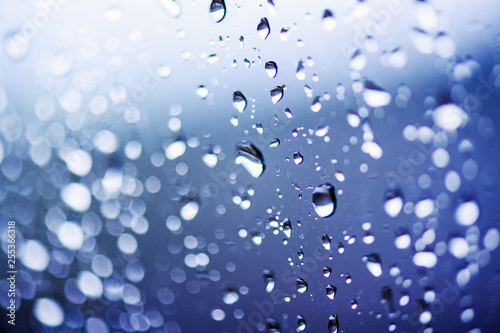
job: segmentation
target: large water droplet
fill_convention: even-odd
[[[300,315],[298,315],[297,318],[297,327],[296,331],[299,332],[304,331],[306,328],[306,322],[304,316]]]
[[[365,87],[363,91],[363,98],[365,102],[370,106],[375,108],[384,106],[388,105],[391,101],[391,95],[380,87],[376,85],[370,81],[365,81]]]
[[[326,294],[328,298],[332,300],[334,299],[336,295],[337,289],[336,287],[330,284],[328,284],[328,286],[326,288]]]
[[[238,143],[236,150],[236,156],[235,163],[243,165],[243,166],[253,177],[257,178],[262,175],[265,169],[265,164],[264,159],[262,154],[252,143],[245,141]]]
[[[331,333],[337,333],[339,332],[339,328],[338,315],[336,314],[332,315],[331,315],[328,320],[328,332]]]
[[[275,279],[274,272],[270,270],[264,270],[263,272],[263,276],[265,284],[265,289],[267,293],[271,293],[273,290],[275,286]]]
[[[261,19],[257,27],[257,29],[259,36],[262,40],[264,40],[269,36],[270,32],[270,28],[268,20],[265,17]]]
[[[469,226],[475,223],[479,216],[480,212],[479,207],[476,201],[470,200],[471,201],[466,201],[460,204],[457,208],[455,212],[455,219],[458,224],[465,226]]]
[[[384,209],[387,214],[391,217],[395,217],[399,214],[402,209],[404,202],[403,196],[401,191],[400,190],[396,188],[397,189],[391,189],[386,192],[385,197]]]
[[[297,278],[296,283],[297,291],[300,293],[305,293],[308,289],[308,285],[306,281],[300,278]]]
[[[327,183],[319,186],[315,188],[312,196],[312,200],[314,208],[317,214],[321,217],[326,218],[331,216],[334,214],[336,207],[336,199],[334,191],[334,187],[331,184]]]
[[[303,157],[299,151],[295,151],[293,154],[293,159],[296,165],[298,165],[302,163],[303,161]]]
[[[241,113],[245,110],[247,105],[247,101],[244,95],[239,91],[235,91],[233,94],[233,106],[237,111]]]
[[[278,70],[278,68],[277,64],[273,61],[269,61],[265,63],[265,70],[267,74],[270,78],[275,78],[277,74]]]
[[[326,9],[323,14],[322,22],[322,26],[325,31],[330,31],[334,29],[337,25],[337,21],[335,19],[333,14],[330,10]]]
[[[373,276],[378,277],[382,275],[382,269],[380,257],[378,254],[371,254],[363,257],[363,261],[365,264],[367,268]]]
[[[291,238],[292,228],[290,220],[286,220],[283,225],[283,231],[286,236],[286,237]]]
[[[270,93],[271,97],[271,100],[273,104],[277,104],[283,97],[284,93],[283,87],[279,86],[278,86],[273,89],[272,89]]]
[[[215,23],[221,22],[224,18],[226,14],[226,8],[224,0],[212,0],[212,2],[210,6],[210,15],[212,19]]]
[[[436,125],[437,126],[445,130],[452,131],[456,130],[459,127],[463,126],[467,123],[468,119],[467,113],[458,106],[454,104],[449,103],[440,106],[435,109],[433,113],[433,118]]]

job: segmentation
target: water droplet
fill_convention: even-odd
[[[249,142],[243,141],[238,144],[236,148],[236,153],[235,164],[241,164],[255,179],[262,175],[265,169],[265,164],[264,159],[261,152],[253,144]]]
[[[476,201],[472,200],[466,201],[461,203],[457,208],[455,212],[455,219],[458,224],[465,226],[469,226],[475,223],[479,217],[480,211],[479,207]]]
[[[336,209],[336,199],[334,191],[334,187],[330,184],[326,183],[319,186],[315,188],[312,196],[312,200],[314,208],[317,214],[321,217],[325,218],[329,217],[333,215]]]
[[[385,194],[385,198],[384,209],[387,214],[391,217],[395,217],[399,214],[403,207],[404,201],[402,193],[399,189],[395,188],[397,189],[392,189],[388,190]]]
[[[332,300],[334,299],[336,295],[337,289],[336,287],[330,284],[328,284],[328,286],[326,288],[326,294],[328,298]]]
[[[233,106],[237,111],[241,113],[245,110],[247,105],[247,101],[244,95],[239,91],[235,91],[233,95]]]
[[[292,119],[293,117],[293,115],[290,109],[288,108],[286,108],[285,111],[285,115],[286,115],[288,119]]]
[[[352,299],[351,302],[351,309],[356,309],[358,305],[356,300]]]
[[[80,226],[75,223],[69,222],[63,222],[57,230],[57,235],[60,242],[67,248],[71,250],[76,250],[80,249],[83,243],[84,239],[84,235],[82,230]]]
[[[60,326],[64,321],[65,314],[63,310],[59,304],[54,300],[50,298],[40,298],[35,301],[33,308],[33,313],[36,319],[43,324],[47,326],[54,327]]]
[[[380,257],[378,254],[369,254],[371,255],[364,256],[363,259],[367,268],[373,276],[378,277],[382,275],[382,269]]]
[[[174,160],[181,156],[186,152],[187,146],[184,140],[178,139],[170,144],[165,150],[165,154],[166,158],[170,160]]]
[[[320,111],[322,107],[321,98],[320,96],[315,96],[311,104],[311,111],[315,112],[319,112]]]
[[[302,60],[301,59],[298,63],[295,76],[299,80],[305,80],[306,77],[304,64]]]
[[[174,18],[176,18],[180,16],[182,11],[180,4],[177,1],[173,0],[160,0],[160,2],[168,13]]]
[[[306,328],[306,322],[304,316],[300,315],[298,315],[297,318],[297,327],[296,331],[299,332],[304,331]]]
[[[61,197],[64,202],[72,209],[79,212],[83,212],[89,209],[92,201],[91,196],[89,189],[85,186],[79,183],[72,183],[65,186],[61,191]]]
[[[300,278],[297,278],[296,283],[297,291],[300,293],[305,293],[308,289],[308,285],[306,281]]]
[[[428,198],[426,198],[421,200],[415,204],[415,215],[419,218],[424,218],[430,215],[434,210],[435,205],[433,200]]]
[[[293,154],[293,158],[296,165],[300,165],[303,161],[303,157],[299,151],[295,151]]]
[[[339,332],[339,328],[338,315],[336,314],[332,315],[331,315],[328,320],[328,332],[331,333],[337,333]]]
[[[332,269],[326,266],[323,269],[323,273],[324,277],[328,278],[329,277],[330,277],[332,270]]]
[[[335,19],[333,14],[330,10],[326,9],[323,14],[322,21],[322,26],[325,31],[330,31],[334,29],[337,25],[337,21]]]
[[[283,231],[286,236],[286,237],[290,238],[291,237],[292,229],[291,222],[288,220],[286,220],[283,225]]]
[[[411,243],[411,237],[407,231],[401,231],[397,236],[395,239],[395,246],[399,249],[405,249],[409,247]]]
[[[297,253],[299,260],[303,260],[304,256],[304,253],[300,248]]]
[[[273,61],[269,61],[265,63],[265,70],[269,78],[275,78],[277,74],[278,70],[278,68],[277,64]]]
[[[452,131],[456,130],[459,127],[463,127],[467,123],[468,119],[467,113],[458,106],[454,104],[449,103],[440,106],[435,109],[433,113],[433,118],[436,125],[437,126],[445,130]]]
[[[258,34],[261,39],[264,40],[269,36],[270,32],[270,28],[268,20],[264,17],[263,19],[262,17],[257,27]]]
[[[325,249],[325,250],[329,251],[331,248],[331,241],[330,237],[326,234],[325,233],[322,237],[322,244]]]
[[[275,286],[275,279],[274,272],[270,270],[264,270],[263,272],[263,276],[265,284],[265,289],[267,293],[271,293],[273,290]]]
[[[283,98],[284,92],[283,87],[279,86],[273,88],[270,93],[272,103],[275,104],[277,104]]]
[[[351,57],[350,62],[350,68],[356,71],[361,71],[366,66],[367,62],[367,58],[365,54],[359,49],[355,50]]]
[[[212,0],[210,7],[210,15],[212,19],[215,23],[221,22],[224,18],[226,14],[226,8],[224,0]]]
[[[279,146],[280,144],[280,140],[277,138],[276,138],[272,140],[270,144],[271,149],[272,148],[275,148]]]
[[[428,268],[431,268],[435,266],[437,262],[437,257],[435,253],[426,251],[422,251],[424,252],[417,252],[413,257],[413,263],[417,266]]]
[[[370,106],[375,108],[384,106],[388,105],[391,101],[391,95],[380,87],[376,85],[371,81],[367,80],[364,85],[363,96],[364,101]]]
[[[196,91],[197,96],[202,99],[206,99],[208,96],[209,91],[208,90],[204,85],[199,85]]]

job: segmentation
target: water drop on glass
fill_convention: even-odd
[[[263,272],[263,276],[265,285],[265,289],[267,293],[271,293],[273,290],[275,286],[275,279],[274,272],[270,270],[264,270]]]
[[[328,298],[332,300],[334,299],[336,295],[337,289],[336,287],[330,284],[328,284],[328,286],[326,288],[326,294]]]
[[[262,18],[257,26],[257,30],[259,37],[263,40],[264,40],[269,36],[270,32],[270,28],[268,20],[264,17],[265,18]]]
[[[272,103],[275,104],[276,104],[283,98],[284,92],[283,87],[279,86],[273,88],[270,93]]]
[[[239,143],[236,147],[236,154],[235,163],[240,164],[249,172],[252,177],[257,178],[262,175],[265,169],[265,164],[263,156],[259,149],[255,147],[252,143],[245,141]]]
[[[265,63],[265,70],[269,78],[275,78],[277,74],[278,70],[277,64],[273,61],[269,61]]]
[[[244,95],[239,91],[235,91],[233,94],[233,106],[237,111],[241,113],[245,110],[247,105],[247,101]]]
[[[391,189],[386,192],[385,195],[384,209],[387,214],[391,217],[395,217],[399,214],[403,207],[404,201],[402,193],[399,189],[395,188],[397,189]]]
[[[298,292],[301,293],[305,293],[308,289],[308,285],[306,281],[300,278],[297,278],[296,283],[296,287]]]
[[[210,15],[212,19],[215,23],[221,22],[224,18],[226,14],[226,8],[224,0],[212,0],[210,7]]]
[[[382,269],[381,262],[380,258],[378,254],[371,254],[363,257],[363,261],[369,271],[373,276],[378,277],[382,275]]]
[[[293,154],[293,159],[296,165],[300,165],[303,161],[303,157],[299,151],[295,151]]]
[[[321,217],[326,218],[331,216],[334,214],[336,207],[336,199],[335,195],[334,188],[331,184],[326,183],[319,186],[315,188],[312,197],[312,202],[315,210],[317,214]]]

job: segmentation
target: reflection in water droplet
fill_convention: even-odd
[[[370,106],[375,108],[384,106],[388,105],[391,101],[391,95],[387,92],[373,83],[372,81],[366,81],[363,92],[363,98],[365,102]]]
[[[264,159],[261,152],[253,144],[249,142],[243,141],[238,144],[236,148],[236,153],[235,164],[241,164],[255,179],[262,175],[265,169],[265,164]]]
[[[384,209],[387,214],[391,217],[395,217],[399,214],[402,209],[404,202],[403,196],[401,191],[400,190],[396,188],[397,189],[391,189],[386,192],[385,195]]]
[[[257,29],[259,36],[262,40],[264,40],[269,36],[270,32],[270,28],[268,20],[265,17],[261,19],[257,27]]]
[[[226,14],[226,8],[224,0],[212,0],[210,7],[210,15],[212,19],[215,23],[221,22],[224,18]]]
[[[329,217],[333,215],[336,209],[336,199],[334,191],[334,187],[330,184],[326,183],[319,186],[315,188],[312,196],[312,200],[314,208],[317,214],[321,217],[325,218]]]
[[[275,286],[275,279],[274,272],[270,270],[264,270],[263,272],[263,276],[265,284],[265,289],[267,293],[271,293],[273,290]]]
[[[330,284],[328,284],[328,286],[326,288],[326,294],[328,298],[332,300],[334,299],[336,295],[337,289],[336,287]]]
[[[378,277],[382,275],[382,269],[381,262],[380,258],[378,254],[371,254],[363,257],[363,261],[365,264],[367,268],[373,276]]]
[[[293,154],[293,159],[296,165],[298,165],[302,163],[303,161],[303,157],[299,151],[295,151]]]
[[[269,61],[265,63],[265,70],[267,74],[270,78],[275,78],[277,74],[278,70],[278,68],[277,64],[273,61]]]
[[[305,293],[308,289],[308,285],[306,281],[300,278],[297,278],[296,283],[297,291],[300,293]]]
[[[244,95],[239,91],[235,91],[233,94],[233,106],[237,111],[241,113],[245,110],[247,105],[247,101]]]
[[[272,89],[270,93],[271,97],[271,100],[273,104],[277,104],[283,97],[284,92],[283,87],[279,86],[278,86],[273,89]]]

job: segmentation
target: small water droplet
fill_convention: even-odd
[[[275,286],[275,279],[274,272],[270,270],[264,270],[263,272],[263,276],[265,284],[265,289],[267,293],[271,293],[273,290]]]
[[[224,18],[226,14],[226,8],[224,0],[212,0],[210,7],[210,15],[212,19],[215,23],[221,22]]]
[[[334,188],[331,184],[326,183],[319,186],[315,188],[312,196],[312,200],[314,208],[317,214],[321,217],[325,218],[329,217],[333,215],[336,209],[336,199],[335,195]]]
[[[295,76],[299,80],[305,80],[306,77],[304,64],[302,60],[301,59],[298,63]]]
[[[323,273],[324,277],[328,278],[329,277],[330,277],[332,270],[332,269],[326,266],[323,269]]]
[[[277,64],[273,61],[269,61],[265,63],[265,70],[267,74],[270,78],[275,78],[277,74],[278,70],[278,68]]]
[[[206,99],[208,96],[209,91],[208,90],[204,85],[199,85],[196,91],[197,96],[202,99]]]
[[[233,106],[237,111],[241,113],[246,109],[247,103],[246,97],[239,91],[235,91],[233,94]]]
[[[180,5],[177,1],[173,0],[160,0],[160,2],[168,13],[174,18],[178,18],[181,14],[182,10]]]
[[[290,220],[286,220],[283,225],[283,231],[286,236],[286,237],[291,238],[292,228]]]
[[[322,107],[321,98],[320,96],[315,96],[310,107],[313,112],[318,112],[320,111]]]
[[[257,27],[257,29],[259,36],[262,40],[264,40],[269,36],[270,32],[270,28],[268,20],[264,17],[263,19],[262,17]]]
[[[270,144],[270,147],[273,148],[278,147],[280,144],[280,140],[277,138],[276,138],[272,140]]]
[[[322,244],[325,249],[325,250],[329,251],[331,248],[331,241],[330,237],[326,234],[325,233],[322,237]]]

